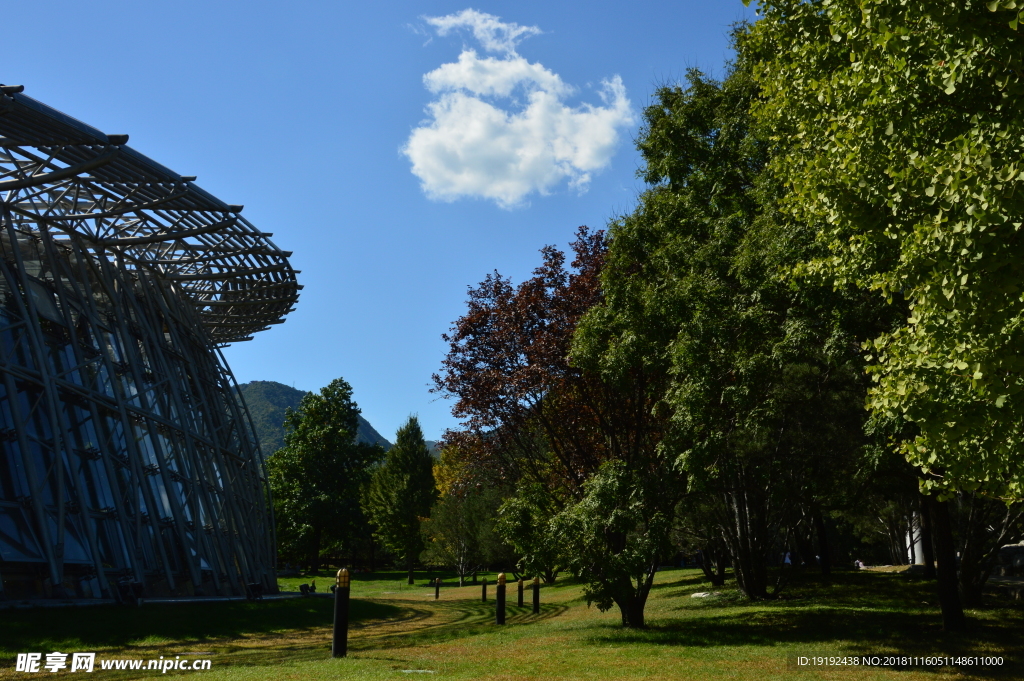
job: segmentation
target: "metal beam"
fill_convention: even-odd
[[[84,213],[80,214],[47,216],[43,219],[64,221],[88,219],[101,219],[119,216],[127,213],[151,209],[169,202],[176,199],[184,197],[188,195],[187,190],[169,195],[160,199],[119,209],[95,213]]]
[[[235,224],[237,220],[231,219],[197,228],[161,234],[155,234],[139,237],[126,237],[111,239],[91,239],[99,246],[118,248],[135,245],[157,243],[192,237],[220,231]]]
[[[120,154],[120,148],[114,148],[102,155],[76,165],[43,174],[17,180],[0,181],[0,191],[7,191],[40,186],[63,180],[102,166],[111,162]]]

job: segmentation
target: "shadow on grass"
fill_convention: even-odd
[[[670,588],[689,587],[706,587],[711,588],[710,583],[706,578],[701,571],[685,571],[680,570],[678,578],[668,581],[657,583],[652,586],[652,592],[655,592]],[[735,584],[730,570],[727,576],[727,580],[726,584]]]
[[[586,639],[588,643],[701,647],[728,646],[783,647],[808,646],[801,654],[810,654],[824,646],[831,649],[838,643],[843,654],[869,655],[890,654],[923,656],[942,655],[1002,655],[1006,659],[1003,667],[963,669],[977,676],[1013,676],[1020,679],[1024,668],[1018,652],[1024,648],[1023,618],[1016,611],[1001,611],[982,619],[972,619],[967,633],[943,633],[941,614],[925,611],[916,612],[876,608],[838,607],[776,606],[753,609],[748,602],[745,612],[727,606],[715,612],[712,608],[699,608],[698,615],[683,619],[655,620],[644,630],[628,630],[603,624]]]
[[[276,601],[179,604],[151,604],[136,608],[117,606],[97,606],[78,608],[38,608],[5,611],[0,619],[0,657],[14,657],[16,653],[28,651],[123,649],[139,646],[150,646],[163,640],[179,643],[201,642],[331,626],[333,619],[333,600],[328,598],[300,598]],[[350,621],[400,617],[404,608],[385,603],[353,599],[350,604]]]
[[[360,637],[350,642],[350,650],[368,650],[384,648],[401,648],[431,644],[495,632],[495,606],[493,602],[484,603],[479,601],[439,601],[432,603],[433,612],[427,611],[428,615],[440,613],[443,621],[433,625],[422,626],[411,630]],[[533,614],[531,606],[508,606],[506,612],[506,626],[536,623],[557,617],[568,610],[569,606],[562,604],[541,604],[541,613]]]

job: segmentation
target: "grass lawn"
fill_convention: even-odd
[[[841,572],[826,586],[813,574],[795,577],[781,600],[755,604],[745,602],[729,583],[709,598],[691,598],[692,593],[710,590],[697,570],[661,571],[647,607],[648,630],[622,630],[617,611],[601,613],[581,600],[581,587],[568,580],[542,590],[542,612],[534,616],[529,607],[517,608],[515,585],[510,584],[507,625],[494,625],[493,575],[488,575],[489,602],[481,603],[479,584],[459,588],[450,574],[437,602],[423,572],[411,587],[400,572],[354,575],[349,657],[330,659],[332,599],[317,597],[257,603],[229,603],[0,610],[0,679],[33,677],[13,670],[16,652],[98,652],[98,659],[171,657],[184,653],[213,658],[211,672],[167,672],[173,676],[201,675],[205,679],[550,679],[812,679],[898,679],[903,681],[980,678],[1024,678],[1024,608],[1011,605],[970,612],[971,630],[963,635],[943,634],[933,585],[899,573]],[[1001,670],[965,667],[898,670],[883,668],[798,669],[791,666],[793,656],[895,654],[918,656],[1001,655],[1007,663]],[[97,667],[97,676],[122,679],[162,676],[153,672],[104,672]],[[311,578],[281,579],[283,589],[293,590]],[[327,591],[334,580],[325,573],[317,579],[318,592]]]

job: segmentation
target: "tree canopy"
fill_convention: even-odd
[[[881,303],[857,292],[815,282],[793,282],[787,274],[814,246],[810,229],[777,212],[783,189],[765,169],[773,150],[749,114],[758,91],[742,51],[723,82],[691,69],[685,86],[659,88],[654,103],[646,109],[638,146],[646,163],[640,174],[650,185],[633,212],[612,224],[602,284],[603,299],[580,321],[573,350],[574,361],[613,384],[643,367],[646,374],[668,376],[650,407],[669,416],[658,452],[685,476],[690,494],[710,494],[716,501],[706,507],[728,545],[740,587],[753,599],[768,596],[767,565],[799,505],[820,514],[843,471],[858,465],[864,443],[864,358],[857,345],[889,319]]]
[[[388,550],[403,558],[409,573],[409,584],[413,583],[413,565],[423,548],[420,525],[422,519],[429,515],[436,493],[433,471],[434,460],[426,444],[417,417],[411,416],[397,432],[395,445],[387,452],[383,465],[374,470],[370,481],[363,493],[363,507],[370,521],[376,528],[374,534]]]
[[[1016,2],[923,0],[910,6],[901,0],[764,0],[748,46],[763,97],[755,112],[781,149],[772,162],[789,187],[788,210],[797,220],[814,226],[822,252],[807,261],[806,269],[877,292],[910,308],[905,323],[872,339],[873,385],[869,403],[876,415],[910,420],[920,433],[901,447],[905,457],[927,473],[929,487],[975,490],[1009,499],[1024,497],[1024,459],[1018,456],[1024,432],[1024,242],[1022,235],[1024,124],[1022,67],[1024,36],[1018,29],[1021,7]]]
[[[319,566],[321,553],[325,548],[348,543],[365,523],[359,504],[359,488],[368,480],[370,467],[383,457],[383,448],[356,442],[358,407],[352,399],[352,387],[340,377],[316,394],[310,393],[303,397],[298,410],[287,410],[285,446],[268,459],[267,468],[273,496],[279,543],[283,554],[304,558],[314,572]]]

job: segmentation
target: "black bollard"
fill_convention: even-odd
[[[540,613],[540,582],[539,577],[535,577],[533,585],[533,613]]]
[[[496,593],[496,624],[501,625],[505,624],[506,584],[506,577],[504,573],[499,573],[497,578]]]
[[[348,570],[343,568],[337,572],[335,595],[334,618],[334,624],[332,648],[332,656],[336,658],[347,656],[347,640],[349,612],[350,577]]]
[[[487,582],[486,578],[483,578],[482,583],[482,602],[487,602]]]
[[[439,592],[441,583],[441,579],[438,577],[435,581],[435,600],[439,600]]]
[[[524,603],[524,581],[521,577],[518,581],[518,607],[523,607]]]

